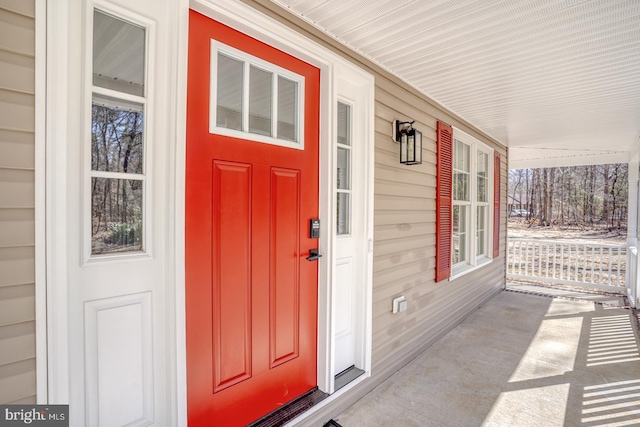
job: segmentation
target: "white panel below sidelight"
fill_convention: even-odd
[[[152,345],[152,326],[151,292],[85,302],[86,373],[87,425],[114,426],[137,426],[148,425],[153,422]]]
[[[355,339],[354,292],[353,261],[353,257],[348,257],[336,260],[335,274],[336,279],[335,294],[335,361],[334,374],[339,373],[355,364]]]

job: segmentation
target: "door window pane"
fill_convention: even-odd
[[[243,84],[243,62],[229,57],[222,54],[218,54],[217,73],[217,93],[216,126],[237,130],[242,130]]]
[[[350,189],[350,149],[338,147],[337,150],[337,189]]]
[[[93,177],[91,181],[92,188],[91,231],[92,255],[111,253],[116,253],[142,250],[143,210],[143,181],[139,180],[103,178]]]
[[[142,105],[135,103],[98,96],[94,96],[92,106],[91,140],[92,152],[92,170],[97,171],[117,172],[143,174],[144,122],[144,114]]]
[[[297,115],[298,107],[297,103],[298,91],[298,83],[288,79],[278,76],[278,118],[277,137],[288,141],[297,142]]]
[[[338,124],[337,128],[338,138],[337,142],[340,144],[351,145],[351,109],[350,105],[339,102],[338,104],[337,119]]]
[[[351,117],[350,106],[341,102],[337,102],[337,143],[341,145],[337,147],[336,187],[338,192],[337,195],[337,234],[340,235],[350,234],[350,228],[351,166]]]
[[[273,74],[252,66],[250,67],[249,88],[249,132],[262,135],[271,136],[272,134],[271,126],[272,122],[272,80]]]
[[[350,194],[348,193],[339,192],[337,195],[337,235],[345,235],[350,233]]]
[[[99,11],[94,10],[93,39],[93,85],[134,95],[144,96],[145,33],[145,29]]]

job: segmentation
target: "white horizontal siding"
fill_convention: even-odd
[[[504,260],[502,256],[488,265],[451,281],[434,282],[436,225],[435,203],[436,187],[436,123],[441,120],[464,130],[496,149],[501,155],[501,188],[503,207],[506,199],[506,150],[464,125],[451,116],[428,103],[425,99],[401,88],[391,80],[377,75],[376,101],[375,212],[373,322],[373,371],[387,372],[398,361],[433,342],[446,333],[481,303],[504,287]],[[390,139],[391,122],[395,119],[416,120],[415,127],[423,133],[423,165],[403,166],[398,161],[398,145]],[[391,314],[391,300],[397,295],[404,295],[409,302],[408,311],[398,314]],[[501,210],[501,236],[505,233],[506,210]]]
[[[34,65],[34,12],[35,4],[33,0],[0,0],[0,403],[29,404],[36,402],[35,317],[35,231],[34,208],[35,187],[34,178],[34,158],[35,154],[34,131],[35,112],[34,103],[35,78]]]

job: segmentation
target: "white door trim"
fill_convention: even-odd
[[[46,140],[46,132],[47,48],[47,0],[35,0],[35,292],[36,350],[36,400],[38,404],[44,404],[48,402],[47,353],[47,305],[46,232],[46,158],[45,151],[47,147]]]
[[[56,308],[46,312],[47,319],[48,383],[47,401],[52,404],[67,404],[69,400],[69,392],[67,284],[67,261],[66,257],[67,233],[65,217],[67,201],[66,188],[67,159],[65,142],[68,136],[67,119],[67,110],[69,101],[67,72],[68,60],[69,17],[68,12],[69,0],[57,0],[53,2],[48,1],[46,7],[46,119],[45,130],[46,140],[45,147],[46,203],[46,306]]]

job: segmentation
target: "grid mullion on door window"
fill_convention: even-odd
[[[278,130],[278,112],[279,92],[278,88],[279,80],[279,76],[275,72],[272,78],[272,93],[271,112],[272,116],[271,127],[271,136],[279,139]]]
[[[249,128],[249,107],[250,98],[249,94],[250,82],[250,65],[246,60],[243,64],[243,80],[242,103],[242,132],[248,132]]]

